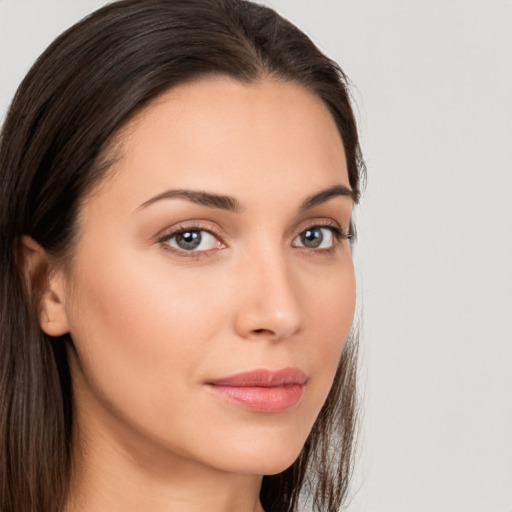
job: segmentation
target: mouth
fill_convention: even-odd
[[[272,371],[263,369],[234,375],[207,382],[208,388],[218,396],[234,404],[253,411],[265,413],[276,413],[285,411],[297,405],[302,399],[307,381],[307,374],[296,368],[286,368],[278,371]]]

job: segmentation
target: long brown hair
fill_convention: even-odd
[[[304,33],[270,9],[244,0],[123,0],[103,7],[62,34],[39,58],[17,90],[0,137],[0,512],[60,512],[66,502],[71,468],[71,435],[73,427],[72,383],[65,350],[73,342],[68,335],[56,340],[44,334],[38,326],[35,300],[31,299],[19,261],[20,236],[29,235],[57,259],[69,256],[75,232],[77,211],[84,196],[108,171],[108,149],[113,137],[135,113],[172,86],[212,74],[224,74],[248,83],[269,76],[298,83],[322,99],[333,116],[342,138],[347,160],[350,185],[358,197],[364,168],[346,77],[338,65],[321,53]],[[296,511],[304,493],[309,493],[315,510],[327,512],[338,510],[346,498],[352,465],[356,415],[356,363],[357,343],[352,335],[343,351],[334,384],[300,456],[292,466],[280,474],[264,476],[260,499],[267,512]]]

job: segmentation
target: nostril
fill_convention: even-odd
[[[255,329],[251,332],[254,332],[252,333],[260,337],[267,336],[267,337],[276,338],[276,333],[273,331],[269,329],[266,329],[262,328],[260,329]]]
[[[276,332],[271,329],[253,329],[252,331],[252,335],[254,338],[261,339],[267,339],[271,341],[275,341],[279,340],[279,337]]]

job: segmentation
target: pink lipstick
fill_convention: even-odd
[[[216,394],[229,401],[245,408],[259,412],[270,413],[282,412],[296,405],[302,398],[307,380],[305,373],[296,368],[285,368],[277,371],[264,370],[264,369],[238,374],[208,382],[208,387]]]

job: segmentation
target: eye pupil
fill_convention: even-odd
[[[301,236],[301,240],[304,246],[310,248],[317,248],[323,241],[324,236],[321,228],[312,228],[305,230]]]
[[[182,249],[187,250],[191,250],[196,248],[200,245],[202,238],[200,231],[187,231],[176,235],[176,244]]]

